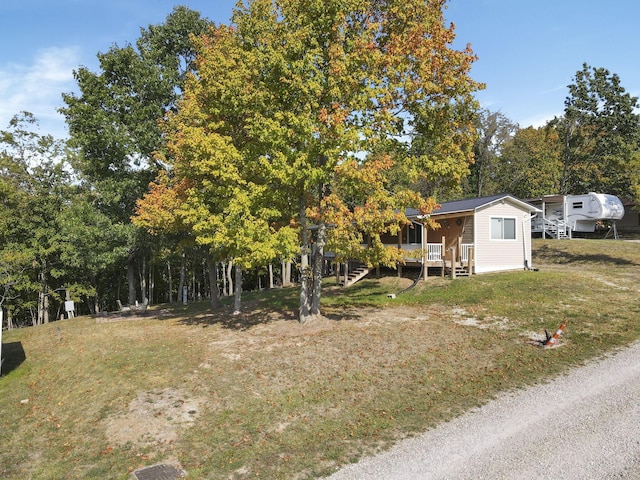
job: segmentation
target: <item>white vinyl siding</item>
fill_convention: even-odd
[[[490,205],[477,210],[474,224],[475,250],[475,273],[481,273],[508,270],[522,269],[526,258],[530,266],[531,236],[530,221],[526,220],[531,216],[529,212],[510,202],[506,201]]]

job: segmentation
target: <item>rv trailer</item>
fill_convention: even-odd
[[[527,201],[542,210],[532,221],[532,234],[539,234],[544,238],[572,238],[572,232],[595,232],[597,223],[611,222],[611,227],[617,239],[617,233],[614,222],[621,219],[624,215],[624,207],[619,198],[613,195],[590,192],[586,194],[576,195],[551,195]]]

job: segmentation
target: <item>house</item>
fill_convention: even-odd
[[[532,222],[532,234],[548,238],[571,238],[575,232],[594,232],[598,226],[608,225],[617,239],[616,221],[622,219],[625,214],[625,209],[619,198],[613,195],[590,192],[582,195],[550,195],[528,200],[532,205],[538,207],[541,211]]]
[[[386,236],[383,240],[384,244],[395,245],[407,252],[406,266],[423,266],[423,276],[427,276],[430,269],[439,269],[441,274],[464,275],[531,268],[531,219],[541,211],[536,207],[507,194],[445,202],[430,214],[430,218],[434,220],[441,226],[437,229],[427,229],[423,224],[424,218],[415,210],[407,210],[407,217],[412,221],[410,225],[405,226],[398,237]]]

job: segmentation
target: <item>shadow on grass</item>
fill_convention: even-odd
[[[295,288],[287,288],[243,293],[240,313],[234,314],[233,297],[223,297],[221,307],[212,308],[208,303],[200,302],[164,310],[171,315],[164,318],[178,318],[177,324],[188,325],[199,325],[205,328],[209,326],[218,325],[226,329],[241,331],[245,331],[260,325],[264,325],[277,321],[286,321],[294,323],[299,322],[299,290]],[[358,312],[353,306],[373,306],[376,302],[368,302],[365,298],[379,296],[381,292],[375,292],[370,288],[350,289],[347,296],[344,289],[333,287],[323,288],[322,297],[321,314],[326,320],[339,321],[353,320],[359,318]]]
[[[323,296],[328,306],[362,308],[380,307],[386,303],[390,294],[398,295],[407,291],[407,287],[412,284],[410,279],[404,278],[404,283],[400,284],[388,283],[384,283],[379,279],[365,279],[345,289],[341,287],[333,287],[323,291]]]
[[[295,311],[288,309],[274,309],[261,307],[249,303],[243,302],[240,313],[234,313],[233,306],[226,305],[217,308],[204,311],[195,312],[188,316],[179,320],[178,324],[193,326],[198,325],[204,328],[215,325],[219,325],[223,328],[238,331],[245,331],[257,326],[262,325],[281,320],[294,322],[297,321],[297,316]]]
[[[218,325],[225,329],[237,331],[246,331],[257,326],[279,321],[299,323],[299,310],[290,308],[281,309],[256,305],[252,302],[248,303],[243,302],[241,312],[234,314],[232,306],[225,306],[192,314],[185,318],[180,319],[177,323],[183,325],[208,327]],[[335,306],[323,306],[321,309],[323,318],[334,321],[341,321],[354,320],[358,318],[357,312],[350,312]]]
[[[16,342],[2,343],[2,355],[3,359],[1,373],[5,375],[17,369],[26,359],[26,355],[21,342]]]
[[[628,259],[601,253],[594,254],[584,253],[570,253],[561,249],[552,247],[549,245],[545,245],[533,252],[534,257],[548,261],[549,263],[564,264],[577,264],[584,263],[610,265],[625,266],[640,265],[640,263]]]

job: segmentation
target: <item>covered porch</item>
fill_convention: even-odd
[[[474,246],[471,235],[466,234],[473,222],[473,217],[458,216],[439,221],[440,228],[436,230],[429,229],[418,219],[412,219],[411,223],[403,227],[399,235],[384,235],[380,238],[385,246],[398,248],[403,254],[404,262],[396,265],[398,276],[403,276],[403,269],[420,269],[422,278],[426,280],[430,276],[468,276],[474,273]],[[369,268],[356,262],[347,262],[341,265],[336,265],[337,283],[344,286],[350,286],[366,276],[375,269],[376,275],[380,275],[380,267],[376,266]]]
[[[426,279],[430,274],[456,276],[467,276],[473,274],[474,256],[474,245],[472,237],[465,238],[463,225],[469,226],[473,218],[467,219],[460,217],[449,221],[439,222],[440,228],[436,230],[428,229],[423,223],[416,221],[404,227],[400,235],[395,238],[396,244],[392,243],[392,238],[383,239],[385,245],[395,246],[404,252],[404,264],[398,264],[398,275],[401,276],[403,267],[421,267],[423,278]]]

